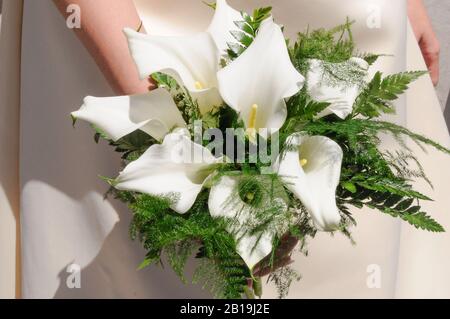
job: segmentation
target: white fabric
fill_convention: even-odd
[[[22,1],[4,1],[0,22],[0,150],[0,273],[0,298],[13,298],[20,295],[20,269],[16,269],[16,264],[20,263],[20,258],[19,221],[19,168],[18,164],[19,156],[19,115],[20,93],[20,57]]]
[[[418,190],[431,195],[435,202],[428,202],[424,206],[431,215],[443,225],[447,232],[439,235],[421,232],[416,232],[411,228],[403,227],[400,236],[400,246],[396,288],[396,297],[403,298],[450,298],[449,286],[450,280],[450,274],[448,270],[450,266],[450,199],[448,195],[450,175],[449,164],[449,158],[445,155],[430,149],[428,154],[423,153],[413,142],[410,146],[419,154],[423,166],[434,185],[434,192],[423,182],[417,184]],[[424,77],[410,87],[413,93],[407,95],[407,127],[439,141],[448,147],[450,144],[450,140],[444,119],[440,111],[440,106],[429,77]],[[409,69],[426,69],[425,64],[420,54],[411,27],[408,31],[408,50],[407,61]]]
[[[73,131],[68,115],[87,95],[106,96],[113,95],[94,63],[53,6],[52,2],[27,0],[25,4],[23,41],[20,133],[21,137],[21,152],[20,156],[23,276],[23,294],[25,298],[138,297],[182,298],[209,296],[199,286],[183,285],[172,272],[152,267],[139,272],[135,270],[145,254],[139,243],[130,242],[128,235],[130,212],[123,205],[112,199],[104,201],[103,196],[108,187],[96,176],[115,176],[120,169],[118,156],[105,144],[97,145],[92,142],[92,129],[83,124]],[[341,235],[333,237],[321,233],[310,245],[308,258],[296,254],[294,267],[302,273],[303,279],[292,286],[290,297],[355,297],[359,298],[426,297],[450,297],[450,255],[450,234],[430,234],[421,232],[379,213],[353,210],[359,226],[354,230],[355,247]],[[308,25],[312,28],[334,26],[349,17],[356,20],[354,36],[361,51],[374,51],[394,55],[378,62],[375,68],[391,74],[405,69],[406,37],[405,1],[375,0],[369,3],[359,0],[229,0],[230,5],[245,10],[264,5],[274,5],[274,15],[291,36]],[[184,34],[206,30],[214,13],[199,0],[135,0],[148,30],[153,34]],[[424,78],[408,96],[408,108],[403,107],[405,99],[399,103],[399,114],[396,119],[449,145],[449,138],[434,91],[428,79]],[[428,156],[418,152],[435,185],[435,190],[423,189],[437,200],[426,206],[448,230],[450,226],[448,187],[450,178],[450,159],[432,151]],[[68,289],[66,283],[68,277],[67,266],[73,263],[81,265],[81,289]],[[381,287],[372,289],[368,287],[369,270],[380,270]],[[417,44],[411,41],[408,50],[410,61],[418,61],[423,68]],[[276,291],[272,285],[265,285],[265,297],[276,297]],[[1,267],[1,278],[14,275],[10,268]],[[11,241],[0,242],[1,251],[7,251]],[[381,28],[369,28],[377,22],[378,12]],[[18,143],[18,135],[14,133],[9,141]],[[11,169],[0,161],[2,171]],[[12,191],[8,199],[18,195]],[[20,107],[16,104],[7,107]]]

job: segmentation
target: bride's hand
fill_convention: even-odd
[[[142,24],[134,4],[133,0],[123,0],[119,1],[103,0],[53,0],[55,4],[63,15],[66,17],[71,13],[67,13],[67,7],[72,4],[78,5],[81,11],[81,28],[74,30],[83,43],[95,60],[114,90],[119,94],[133,94],[145,92],[151,87],[150,80],[140,81],[137,70],[130,55],[126,38],[122,31],[126,27],[137,29]]]
[[[273,265],[270,264],[270,261],[273,255],[270,255],[264,259],[257,265],[255,266],[254,273],[254,277],[263,277],[279,269],[287,266],[293,262],[291,258],[292,253],[299,241],[298,238],[287,234],[281,239],[281,243],[280,245],[275,253]]]
[[[439,67],[440,45],[433,28],[425,7],[422,0],[408,0],[408,7],[409,17],[415,34],[425,60],[431,76],[434,85],[437,85],[439,80]]]

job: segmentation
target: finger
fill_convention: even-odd
[[[282,259],[281,259],[274,263],[274,264],[271,268],[271,266],[264,267],[255,273],[255,276],[259,277],[263,277],[267,275],[280,268],[285,267],[293,263],[294,262],[291,258],[290,256],[287,256]]]
[[[265,258],[255,266],[254,271],[254,273],[258,273],[261,269],[267,267],[267,266],[272,258],[273,256],[275,261],[280,260],[286,257],[291,255],[293,250],[299,242],[298,238],[288,234],[281,238],[281,242],[276,251],[274,256],[270,255]]]
[[[429,32],[424,35],[419,43],[421,50],[432,80],[434,85],[437,85],[439,81],[440,65],[440,46],[439,42],[433,32]]]
[[[275,254],[275,259],[279,259],[288,255],[290,255],[298,243],[299,242],[298,238],[290,235],[287,235],[282,238],[281,243],[277,250]]]
[[[439,82],[440,74],[439,58],[434,58],[436,59],[432,59],[429,61],[428,70],[429,68],[431,78],[434,85],[435,86],[437,86]]]
[[[433,83],[436,87],[437,83],[438,85],[440,73],[440,68],[439,53],[433,52],[426,52],[423,54],[429,72]]]

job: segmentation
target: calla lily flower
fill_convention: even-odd
[[[126,135],[140,129],[160,141],[171,129],[178,127],[185,127],[186,125],[170,93],[163,89],[157,89],[148,93],[139,95],[129,96],[107,97],[102,98],[94,97],[86,97],[83,104],[79,110],[71,114],[75,118],[87,121],[95,125],[108,135],[112,139],[116,141]]]
[[[206,180],[214,170],[216,166],[221,160],[214,157],[209,150],[191,141],[189,132],[185,129],[178,129],[166,136],[162,144],[157,144],[153,145],[137,160],[129,164],[118,177],[116,183],[115,188],[122,190],[134,191],[157,196],[174,196],[176,197],[171,208],[178,213],[183,214],[189,211],[203,187]]]
[[[274,23],[271,17],[261,24],[258,34],[249,48],[228,66],[219,71],[218,75],[219,89],[222,97],[228,105],[240,113],[249,133],[254,136],[259,129],[264,128],[273,133],[279,130],[285,122],[287,115],[285,99],[294,95],[302,88],[305,79],[294,67],[289,56],[285,40],[280,26]]]
[[[207,31],[189,36],[174,36],[170,37],[164,36],[147,35],[128,28],[123,30],[127,37],[131,54],[137,66],[141,80],[147,78],[155,72],[162,72],[171,76],[188,89],[191,95],[198,103],[202,113],[208,112],[212,107],[221,105],[223,101],[218,91],[217,74],[219,67],[220,56],[227,46],[227,42],[235,42],[230,31],[238,29],[233,22],[242,20],[240,13],[229,6],[225,0],[218,0],[216,5],[215,15]]]
[[[238,253],[250,269],[251,269],[263,259],[271,253],[273,247],[272,245],[275,234],[273,230],[267,230],[262,233],[250,234],[251,229],[249,226],[253,221],[254,208],[249,204],[240,199],[236,192],[239,186],[239,177],[224,176],[217,184],[212,186],[210,192],[209,200],[208,204],[211,216],[215,218],[226,218],[233,221],[228,227],[228,231],[233,234],[236,240],[237,248]],[[280,198],[280,205],[287,209],[287,208]]]
[[[331,104],[329,106],[317,116],[322,117],[335,113],[339,118],[344,119],[352,113],[354,104],[362,89],[360,84],[362,79],[366,79],[368,75],[369,64],[363,59],[355,57],[341,63],[332,63],[314,59],[309,60],[309,70],[307,74],[306,81],[307,92],[314,101],[321,102],[326,102]]]
[[[218,47],[225,46],[228,41],[232,41],[230,30],[235,29],[234,21],[242,20],[239,12],[229,7],[225,0],[218,0],[216,6],[216,11],[212,22],[207,32],[187,37],[162,37],[145,35],[130,29],[123,30],[128,38],[131,53],[135,61],[142,79],[146,78],[155,72],[160,71],[172,76],[187,87],[192,97],[198,101],[201,112],[205,113],[213,107],[224,103],[217,89],[217,75],[220,53]],[[170,94],[161,89],[157,89],[147,94],[104,98],[86,97],[80,110],[71,114],[75,118],[85,120],[95,125],[104,131],[111,139],[117,140],[139,128],[160,141],[174,127],[185,127],[185,123]]]
[[[214,41],[209,33],[205,32],[190,36],[176,36],[170,37],[156,36],[139,33],[127,27],[124,31],[128,39],[131,54],[136,64],[141,79],[146,79],[152,74],[158,72],[162,72],[171,76],[188,89],[193,98],[197,100],[201,111],[206,112],[210,110],[213,106],[221,105],[222,101],[217,88],[217,79],[216,74],[219,69],[219,52]]]
[[[234,30],[238,30],[235,22],[243,20],[241,13],[229,6],[225,0],[217,0],[216,5],[215,14],[209,27],[208,26],[208,31],[211,35],[217,46],[220,52],[220,53],[224,53],[228,48],[228,43],[233,43],[237,41],[232,35],[230,31]]]
[[[286,143],[287,150],[281,154],[274,165],[274,169],[278,174],[285,185],[302,203],[311,216],[317,228],[324,231],[331,231],[336,230],[340,223],[341,218],[336,203],[335,195],[337,187],[339,183],[343,155],[343,151],[337,143],[327,137],[319,136],[309,136],[298,133],[289,137]]]

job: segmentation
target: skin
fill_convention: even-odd
[[[415,34],[425,60],[431,76],[434,85],[437,85],[439,80],[439,67],[440,45],[432,26],[431,21],[422,0],[408,0],[408,14]]]
[[[122,31],[126,27],[132,28],[136,30],[139,28],[141,21],[133,1],[129,0],[112,1],[108,0],[52,0],[65,18],[71,14],[66,12],[66,8],[71,4],[75,4],[79,6],[81,10],[81,28],[74,31],[95,60],[107,80],[116,93],[120,95],[126,95],[147,92],[151,84],[149,80],[143,81],[139,80],[138,72],[129,52],[127,41],[125,36]]]

